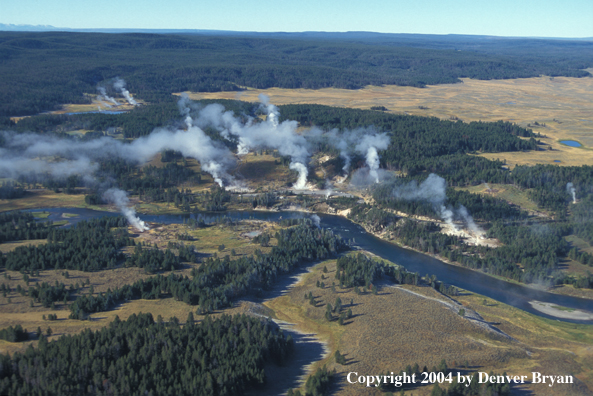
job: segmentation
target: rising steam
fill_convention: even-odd
[[[278,109],[275,105],[271,104],[268,96],[264,94],[259,94],[258,98],[260,101],[262,106],[266,111],[267,116],[266,121],[270,123],[273,127],[277,127],[279,122],[279,118],[280,114]]]
[[[344,163],[342,170],[344,171],[344,180],[349,174],[353,154],[356,153],[365,157],[367,166],[367,170],[357,175],[357,179],[365,178],[361,175],[366,175],[370,183],[365,183],[361,179],[357,184],[367,184],[378,183],[380,180],[379,167],[380,163],[379,159],[378,150],[384,150],[388,147],[390,140],[386,133],[379,133],[373,128],[359,128],[351,131],[345,131],[341,133],[334,129],[327,133],[328,143],[340,151],[340,156]]]
[[[566,188],[567,193],[572,194],[573,204],[576,204],[576,190],[572,182],[568,182],[570,183],[567,183]]]
[[[438,214],[449,226],[456,230],[457,226],[453,222],[454,214],[452,210],[445,207],[444,202],[446,199],[446,180],[435,174],[430,174],[426,180],[419,184],[414,180],[406,184],[397,186],[392,190],[392,195],[397,199],[412,201],[423,201],[431,203]]]
[[[389,144],[389,137],[384,133],[382,134],[368,135],[364,135],[361,142],[356,145],[355,150],[357,153],[365,155],[367,165],[369,169],[369,174],[373,179],[375,183],[379,183],[379,176],[378,171],[380,163],[379,159],[378,150],[385,150]]]
[[[131,206],[127,195],[124,191],[114,188],[110,188],[102,194],[103,199],[111,203],[116,205],[121,212],[127,219],[130,225],[131,225],[139,231],[142,232],[149,230],[149,228],[144,221],[140,220],[136,215],[135,208]]]
[[[125,88],[126,84],[124,80],[118,77],[115,81],[113,85],[113,87],[125,97],[129,104],[134,105],[134,106],[138,105],[137,101],[133,99],[133,98],[130,94]]]
[[[119,106],[120,104],[117,100],[107,94],[105,87],[101,85],[97,85],[97,90],[99,93],[97,96],[97,100],[103,105],[108,108],[110,108],[113,106]],[[122,94],[125,98],[128,103],[134,106],[138,105],[138,103],[125,88],[126,84],[124,80],[118,77],[117,77],[113,84],[113,88],[118,92]]]
[[[119,103],[112,97],[108,96],[105,87],[97,85],[97,89],[99,93],[98,97],[97,98],[104,106],[110,108],[113,106],[119,106]],[[111,102],[111,104],[110,104],[106,102]]]
[[[279,122],[279,113],[277,107],[269,103],[269,98],[260,94],[261,106],[267,113],[266,122],[255,122],[250,117],[245,121],[240,120],[230,111],[225,111],[224,107],[218,104],[208,105],[199,111],[199,115],[195,121],[197,125],[203,127],[210,126],[215,128],[227,139],[236,138],[238,143],[237,154],[242,155],[261,148],[277,149],[280,155],[291,157],[289,168],[298,172],[298,179],[294,185],[294,189],[306,189],[308,173],[307,165],[310,155],[310,149],[306,138],[296,133],[298,125],[297,121],[289,121]]]
[[[320,228],[320,224],[321,220],[319,216],[317,214],[313,214],[311,217],[311,219],[314,225],[318,228]]]
[[[413,201],[424,201],[432,204],[435,210],[446,223],[455,230],[459,229],[453,222],[455,215],[458,215],[466,225],[467,229],[475,235],[480,236],[485,233],[475,222],[467,209],[461,204],[457,210],[445,207],[446,193],[446,180],[435,174],[430,174],[426,180],[419,184],[415,181],[394,187],[392,194],[394,198],[399,199]]]

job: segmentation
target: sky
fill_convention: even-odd
[[[106,0],[96,1],[74,0],[0,0],[0,23],[9,24],[46,25],[71,28],[192,29],[274,32],[329,31],[333,32],[356,31],[367,31],[388,33],[455,34],[535,37],[570,37],[574,38],[593,37],[593,0],[345,0],[257,0]]]

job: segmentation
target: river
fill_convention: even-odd
[[[321,227],[329,228],[344,238],[354,240],[354,245],[395,263],[404,266],[408,271],[417,272],[422,276],[426,274],[435,274],[440,281],[512,306],[539,316],[568,322],[593,324],[593,320],[572,320],[548,315],[533,308],[530,302],[535,300],[544,303],[551,303],[573,309],[590,311],[593,307],[593,300],[555,294],[495,278],[484,273],[449,264],[432,257],[407,249],[395,245],[366,232],[362,227],[342,217],[318,213],[321,220]],[[200,214],[208,224],[225,216],[234,219],[254,219],[270,221],[277,221],[281,219],[310,217],[311,214],[300,212],[236,211],[218,213],[204,212]],[[102,216],[115,216],[120,214],[79,208],[43,208],[30,211],[47,211],[51,213],[49,219],[54,221],[63,220],[62,213],[71,213],[79,216],[67,219],[72,225],[79,221]],[[183,222],[189,215],[141,215],[142,220],[150,222],[170,224]]]

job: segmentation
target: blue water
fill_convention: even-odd
[[[553,162],[557,163],[561,163],[561,160],[553,160]]]
[[[129,112],[127,111],[116,111],[107,110],[103,111],[98,111],[78,112],[73,112],[65,113],[65,115],[69,115],[86,114],[120,114]]]
[[[564,140],[559,142],[561,143],[571,147],[582,147],[582,146],[579,142],[571,140]]]
[[[400,247],[367,233],[362,227],[342,217],[318,213],[322,227],[330,229],[344,238],[353,241],[354,245],[395,263],[404,266],[408,271],[436,275],[439,280],[471,292],[479,294],[539,316],[567,322],[592,324],[593,321],[575,321],[553,317],[542,313],[532,308],[529,302],[534,300],[551,303],[570,308],[585,310],[591,310],[593,304],[592,300],[554,294],[498,279],[481,272],[445,263],[433,257]],[[296,212],[230,211],[222,213],[203,212],[199,214],[207,224],[226,217],[237,220],[246,219],[255,219],[267,221],[277,221],[281,219],[310,217],[311,214]],[[63,220],[62,213],[76,213],[79,217],[67,219],[72,224],[100,216],[118,216],[118,213],[103,212],[79,208],[42,208],[29,211],[47,211],[51,213],[49,220]],[[179,224],[188,219],[191,215],[148,215],[138,214],[141,219],[150,223]]]

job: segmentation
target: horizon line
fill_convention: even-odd
[[[328,31],[318,30],[296,31],[242,31],[215,29],[191,29],[169,28],[82,28],[56,27],[52,25],[38,25],[20,24],[0,23],[0,32],[71,32],[90,33],[94,32],[99,33],[132,33],[165,32],[169,33],[182,32],[190,32],[207,34],[210,33],[233,34],[267,34],[272,35],[284,34],[288,35],[309,34],[364,34],[387,35],[413,35],[436,36],[463,36],[493,38],[516,39],[542,39],[565,40],[586,40],[593,41],[593,37],[559,37],[537,36],[505,36],[486,34],[446,33],[401,33],[369,31]],[[17,29],[6,29],[12,27]]]

